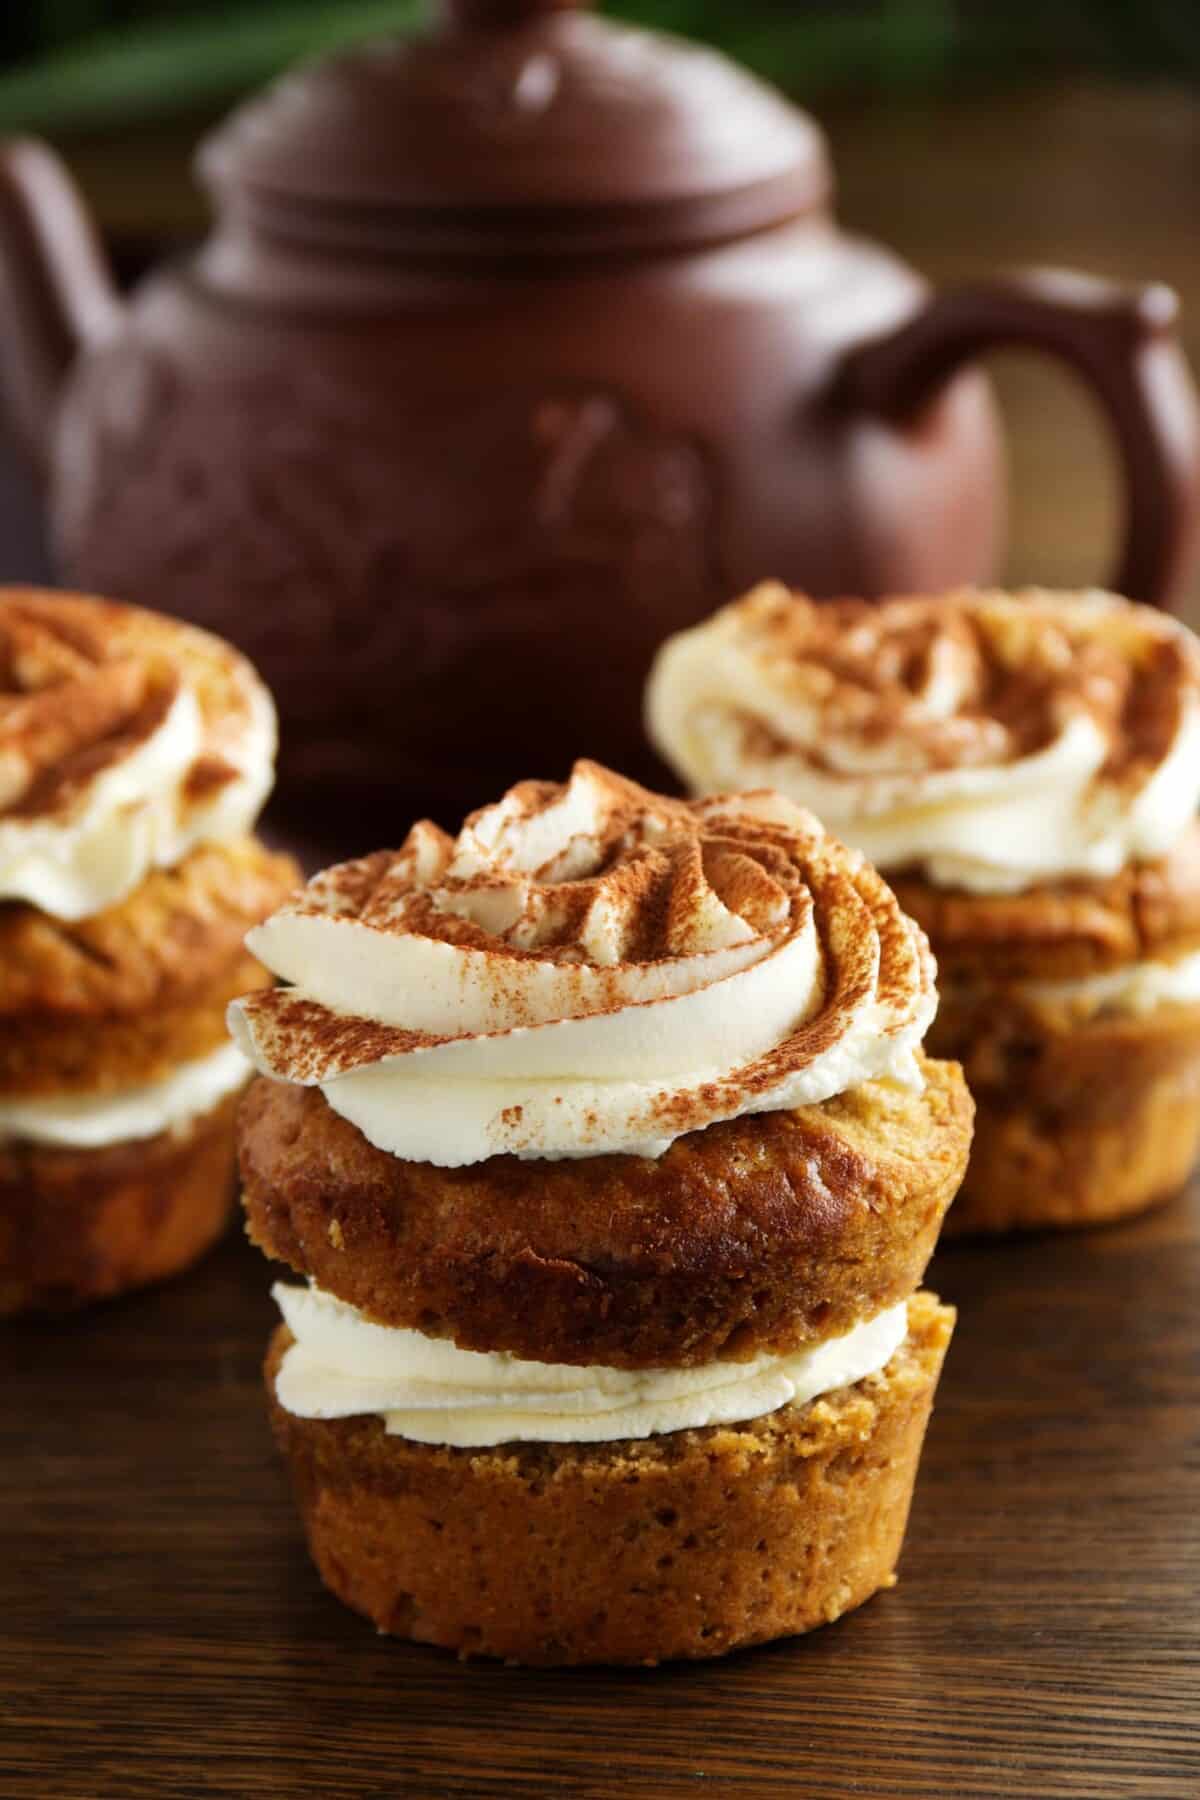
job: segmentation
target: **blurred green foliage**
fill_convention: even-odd
[[[874,90],[936,86],[949,81],[1030,78],[1068,67],[1200,82],[1200,0],[806,0],[609,0],[611,13],[718,43],[755,68],[806,96],[846,87]],[[413,26],[429,12],[428,0],[160,0],[31,0],[0,8],[0,129],[84,127],[209,107],[258,84],[289,62],[365,36]]]

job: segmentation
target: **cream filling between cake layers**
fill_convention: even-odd
[[[169,1131],[179,1131],[233,1093],[247,1081],[252,1069],[235,1044],[223,1044],[207,1056],[184,1063],[159,1081],[99,1095],[81,1094],[0,1098],[0,1140],[18,1140],[49,1147],[88,1150],[148,1139]]]
[[[1068,980],[1017,983],[1014,990],[1024,999],[1035,1004],[1072,1007],[1084,1019],[1105,1013],[1145,1016],[1164,1006],[1200,1003],[1200,950],[1170,962],[1149,960],[1130,963],[1113,970]]]
[[[481,1448],[514,1441],[557,1443],[615,1441],[754,1419],[789,1404],[800,1405],[883,1370],[907,1334],[907,1302],[900,1302],[857,1324],[849,1332],[784,1356],[763,1356],[747,1362],[715,1361],[693,1368],[629,1370],[537,1362],[503,1353],[470,1351],[413,1330],[383,1326],[315,1285],[296,1287],[280,1283],[272,1291],[293,1338],[276,1377],[277,1400],[294,1417],[328,1420],[367,1414],[381,1416],[387,1432],[429,1445]]]

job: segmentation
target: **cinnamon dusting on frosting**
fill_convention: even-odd
[[[824,746],[849,739],[894,750],[899,758],[932,770],[1012,761],[1034,754],[1057,736],[1064,712],[1085,711],[1103,732],[1108,751],[1102,772],[1105,779],[1139,781],[1163,759],[1177,728],[1182,695],[1200,691],[1200,645],[1170,620],[1123,604],[1092,611],[1047,594],[1004,596],[967,591],[939,597],[896,598],[883,603],[846,599],[819,603],[770,583],[735,604],[739,627],[771,663],[775,687],[815,707],[829,736],[802,745],[770,729],[768,722],[747,714],[744,730],[759,743],[800,753],[832,777],[853,780],[858,774]],[[953,689],[954,711],[943,710],[939,696]]]
[[[933,1009],[932,970],[924,940],[864,859],[826,837],[815,818],[776,796],[763,794],[689,803],[657,796],[595,764],[579,763],[568,785],[526,782],[469,818],[456,839],[426,821],[415,826],[402,848],[329,870],[250,938],[253,951],[295,987],[248,996],[230,1015],[239,1042],[274,1078],[321,1086],[339,1111],[370,1090],[386,1130],[425,1144],[431,1116],[404,1120],[429,1082],[450,1110],[457,1094],[464,1110],[463,1141],[411,1152],[446,1164],[503,1151],[555,1155],[656,1146],[722,1117],[796,1104],[886,1071],[911,1075],[913,1053]]]
[[[163,719],[179,686],[168,671],[156,671],[131,658],[107,655],[99,633],[80,621],[64,633],[63,625],[35,595],[0,599],[0,811],[28,817],[63,809],[89,778],[148,736]]]
[[[820,602],[769,582],[663,646],[647,689],[647,717],[656,745],[697,791],[770,781],[823,816],[885,867],[923,866],[934,881],[1023,885],[1045,874],[1110,874],[1127,855],[1157,854],[1160,838],[1168,847],[1195,809],[1188,741],[1200,718],[1200,643],[1178,621],[1104,594],[958,592],[941,596]],[[1006,811],[1012,845],[992,841],[986,806]],[[1017,825],[1014,800],[1029,817]]]
[[[258,1027],[263,1048],[289,1071],[289,1079],[302,1084],[318,1083],[389,1057],[399,1057],[451,1041],[449,1037],[392,1027],[367,1017],[338,1013],[289,989],[269,990],[272,1004],[259,1012]],[[249,1007],[254,996],[246,996],[241,1005]]]
[[[212,672],[228,689],[225,703],[239,710],[236,654],[208,636],[136,609],[54,593],[18,589],[0,592],[0,816],[33,817],[68,813],[98,774],[124,759],[159,728],[178,695],[189,663],[200,650],[207,661],[224,660],[228,669]],[[237,769],[207,750],[197,758],[186,783],[198,798],[237,778]]]
[[[83,918],[122,899],[150,868],[173,862],[197,843],[238,836],[252,824],[270,786],[275,734],[271,701],[246,660],[211,634],[138,608],[58,592],[0,588],[0,899],[25,900],[60,918]]]

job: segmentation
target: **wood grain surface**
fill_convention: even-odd
[[[1200,1472],[1196,1319],[1200,1313],[1200,1203],[1195,1195],[1135,1224],[1086,1236],[955,1247],[939,1254],[932,1279],[961,1311],[928,1441],[899,1586],[822,1632],[717,1662],[641,1672],[509,1670],[383,1639],[324,1592],[311,1569],[264,1419],[258,1364],[272,1319],[268,1265],[236,1234],[189,1278],[65,1323],[8,1326],[0,1334],[0,1457],[0,1793],[8,1800],[125,1800],[125,1796],[457,1800],[506,1795],[645,1800],[689,1794],[1114,1800],[1133,1795],[1190,1800],[1200,1791]]]

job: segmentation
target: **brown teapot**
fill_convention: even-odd
[[[545,0],[454,0],[426,34],[363,46],[292,74],[235,113],[201,148],[198,167],[219,211],[215,235],[121,303],[62,165],[41,145],[10,145],[0,170],[0,273],[7,302],[0,366],[11,419],[48,476],[52,530],[63,573],[74,583],[181,613],[235,638],[260,664],[282,705],[284,800],[398,834],[416,810],[453,820],[521,775],[561,776],[579,751],[639,774],[653,771],[639,719],[642,680],[659,640],[766,573],[823,594],[940,587],[993,574],[1004,507],[992,399],[972,359],[992,344],[1033,344],[1070,362],[1102,400],[1124,458],[1127,529],[1116,587],[1164,604],[1178,591],[1197,517],[1198,407],[1173,331],[1174,297],[1160,286],[1129,294],[1082,276],[1039,273],[934,295],[886,250],[842,235],[830,213],[831,174],[818,128],[778,96],[716,54]]]

